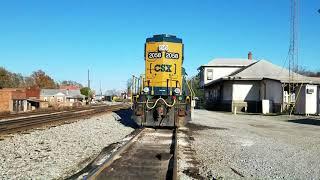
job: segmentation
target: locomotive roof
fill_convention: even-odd
[[[157,35],[153,35],[153,37],[149,38],[146,39],[146,42],[167,42],[182,43],[182,39],[175,37],[177,36],[166,34],[161,34]]]

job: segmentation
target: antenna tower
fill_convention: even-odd
[[[295,81],[296,77],[294,72],[298,72],[298,28],[299,0],[291,0],[290,5],[290,42],[288,55],[289,63],[289,86],[288,90],[289,98],[289,104],[291,104],[292,100],[291,101],[292,96],[290,96],[294,93],[295,89]]]

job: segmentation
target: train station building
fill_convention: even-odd
[[[247,59],[232,59],[220,58],[214,59],[208,63],[199,67],[201,79],[201,85],[205,91],[205,97],[207,108],[217,110],[260,113],[263,111],[262,107],[262,103],[267,100],[268,106],[267,113],[277,113],[285,111],[289,104],[290,99],[295,100],[296,98],[296,94],[300,94],[301,98],[306,98],[305,94],[307,91],[296,92],[289,98],[288,91],[288,83],[294,83],[298,88],[296,89],[316,88],[313,90],[307,92],[312,94],[311,98],[313,103],[310,108],[314,110],[307,114],[315,114],[320,113],[319,87],[320,83],[320,78],[309,77],[294,73],[294,79],[289,79],[289,71],[266,60],[253,60],[250,52]],[[299,99],[299,103],[305,106],[306,102],[307,101]],[[300,113],[304,114],[302,110]]]

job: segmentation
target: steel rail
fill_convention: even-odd
[[[149,157],[151,152],[150,153],[150,148],[157,148],[152,145],[148,147],[147,146],[144,152],[143,149],[137,149],[134,147],[140,147],[143,142],[149,143],[147,137],[151,137],[148,130],[149,128],[145,128],[141,130],[141,131],[128,141],[121,147],[113,153],[100,165],[89,171],[87,175],[83,179],[94,180],[103,178],[108,178],[109,176],[113,177],[113,175],[107,174],[110,172],[112,174],[113,171],[121,171],[118,173],[124,173],[123,178],[131,174],[125,174],[127,168],[135,168],[127,164],[132,164],[139,163],[133,166],[141,166],[141,162],[143,164],[138,173],[138,171],[135,173],[144,174],[150,174],[150,166],[145,166],[143,158],[136,162],[141,157],[137,154],[131,152],[142,151],[143,154],[150,154],[146,157]],[[171,158],[167,159],[165,154],[161,155],[160,156],[158,161],[167,161],[169,165],[163,166],[162,165],[160,170],[158,166],[155,167],[159,174],[159,178],[170,179],[177,180],[178,178],[178,163],[177,159],[178,155],[178,150],[177,129],[175,129],[171,132],[172,134],[172,138],[170,151],[172,154]],[[165,178],[163,176],[163,171],[166,174]],[[159,156],[154,153],[154,157]],[[144,178],[148,178],[148,176],[144,176]],[[166,142],[165,138],[163,142]],[[147,158],[146,161],[150,161]],[[121,169],[118,168],[121,167]]]
[[[94,180],[102,171],[110,166],[120,155],[122,153],[130,147],[135,141],[136,140],[142,135],[145,130],[145,128],[142,128],[135,136],[128,141],[114,153],[101,165],[96,169],[92,172],[87,175],[86,179],[90,180]]]
[[[7,134],[26,130],[52,123],[60,123],[64,121],[75,121],[75,118],[89,116],[100,113],[110,111],[114,111],[119,110],[123,108],[128,108],[127,106],[122,104],[123,105],[102,106],[98,106],[90,108],[92,109],[80,110],[76,110],[68,111],[56,114],[46,114],[37,116],[25,117],[3,121],[0,121],[0,134]]]

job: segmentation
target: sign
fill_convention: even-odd
[[[157,72],[172,72],[171,68],[172,66],[173,65],[163,64],[158,64],[154,66],[154,70]]]

